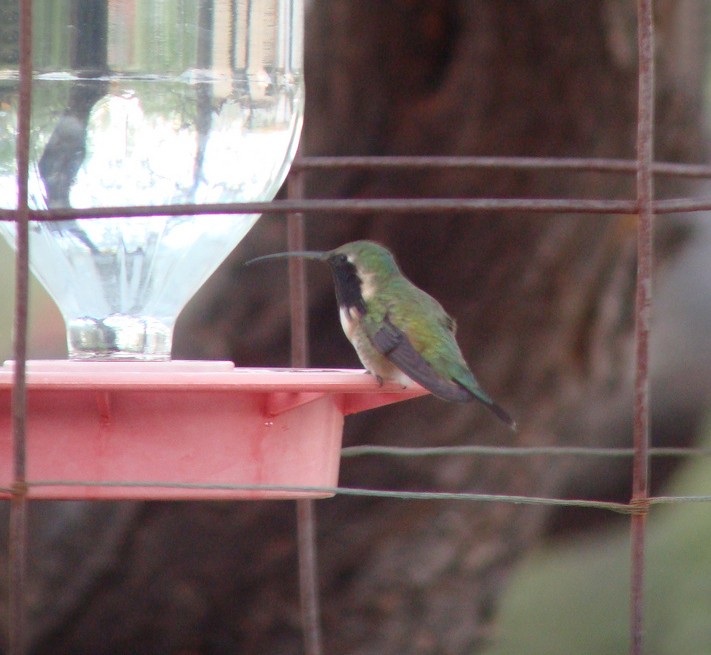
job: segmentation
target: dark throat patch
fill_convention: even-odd
[[[338,305],[347,309],[356,308],[358,312],[363,316],[366,312],[366,306],[362,295],[361,286],[361,281],[358,275],[356,267],[344,257],[340,257],[328,262],[330,263],[332,272]]]

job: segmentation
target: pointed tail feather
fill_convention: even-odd
[[[493,401],[490,403],[485,403],[488,408],[502,421],[508,425],[513,431],[517,431],[518,427],[516,421],[512,418],[510,414],[499,405]]]
[[[498,418],[510,427],[513,431],[517,431],[517,423],[506,410],[490,398],[481,388],[477,387],[475,391],[468,388],[455,381],[462,389],[466,390],[469,395],[468,400],[475,399],[483,404]]]

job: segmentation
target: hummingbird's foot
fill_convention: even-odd
[[[382,387],[384,383],[384,378],[377,374],[376,374],[369,370],[366,370],[365,373],[372,376],[376,379],[377,382],[379,387]]]

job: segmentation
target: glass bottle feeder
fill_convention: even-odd
[[[31,134],[30,200],[32,209],[88,208],[271,200],[284,180],[299,140],[303,109],[302,0],[34,0],[33,104]],[[87,219],[31,224],[31,269],[59,306],[66,325],[70,360],[169,360],[175,319],[189,299],[259,219],[255,215]],[[14,154],[10,146],[0,173],[1,204],[11,207],[16,197]],[[0,89],[6,109],[0,131],[11,134],[16,124],[17,78]],[[14,243],[13,226],[4,224],[2,234]]]
[[[31,487],[30,496],[46,498],[107,498],[292,497],[305,495],[292,487],[330,487],[336,485],[343,414],[425,393],[419,389],[379,388],[369,376],[346,371],[246,371],[224,362],[170,362],[174,322],[185,304],[258,220],[258,215],[146,216],[32,222],[30,228],[30,268],[59,306],[66,325],[69,361],[29,362],[28,478],[46,484]],[[298,143],[303,114],[303,0],[34,0],[30,184],[30,207],[35,210],[264,201],[272,200],[286,176]],[[0,207],[16,208],[17,166],[14,156],[19,85],[17,50],[2,46],[0,60]],[[0,369],[0,487],[9,487],[11,363]],[[277,485],[282,490],[217,489],[221,486]],[[0,222],[0,233],[14,245],[14,225]]]

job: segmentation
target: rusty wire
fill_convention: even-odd
[[[12,419],[13,477],[9,527],[8,584],[9,589],[8,610],[9,627],[8,646],[10,655],[24,655],[27,649],[26,571],[27,567],[26,561],[28,541],[27,532],[26,435],[27,401],[26,374],[28,319],[29,266],[29,189],[30,129],[32,81],[32,0],[26,0],[20,3],[20,87],[18,107],[18,135],[16,143],[17,178],[16,247],[16,267],[14,331],[14,357],[16,362],[12,395]]]
[[[651,324],[653,237],[654,213],[653,173],[652,169],[654,134],[654,58],[653,0],[638,0],[638,59],[639,63],[638,88],[637,151],[637,200],[639,207],[639,217],[637,225],[637,273],[635,297],[635,364],[632,487],[631,505],[640,510],[631,516],[630,644],[630,655],[641,655],[643,648],[643,629],[644,571],[646,524],[649,508],[649,440],[650,396],[649,349]]]
[[[652,0],[638,0],[639,90],[637,160],[515,157],[302,157],[293,162],[294,176],[288,200],[214,205],[176,205],[156,207],[112,207],[92,209],[35,210],[28,207],[29,129],[32,58],[31,47],[31,0],[20,0],[21,16],[20,55],[20,104],[17,147],[18,177],[18,210],[0,210],[0,220],[16,221],[18,234],[14,356],[16,364],[13,397],[13,487],[7,491],[11,496],[10,541],[10,655],[26,654],[25,598],[26,520],[26,402],[25,365],[27,353],[28,220],[55,221],[79,218],[97,218],[160,215],[263,213],[289,214],[289,248],[303,249],[303,213],[352,215],[361,213],[460,214],[485,211],[541,213],[616,214],[638,214],[638,272],[635,302],[635,384],[633,449],[620,449],[620,453],[633,458],[633,494],[630,504],[527,497],[347,489],[316,489],[334,493],[416,499],[448,499],[591,507],[603,507],[631,515],[630,655],[642,655],[645,533],[646,516],[651,505],[669,502],[710,501],[707,497],[669,498],[649,496],[649,458],[654,453],[649,446],[649,339],[650,333],[652,233],[654,215],[711,210],[711,198],[654,199],[654,176],[711,178],[711,166],[653,161],[654,86]],[[300,174],[307,171],[351,168],[378,169],[458,168],[553,170],[637,175],[636,197],[623,199],[471,198],[303,199]],[[319,620],[313,501],[298,501],[301,594],[307,654],[318,655],[322,650]],[[305,283],[303,263],[297,259],[290,261],[292,336],[292,365],[305,366],[308,362]],[[53,485],[61,482],[33,481],[34,485]],[[513,455],[505,449],[497,449],[497,455]],[[148,486],[152,484],[126,482],[119,484]],[[588,455],[578,451],[559,454]],[[546,448],[547,455],[556,449]]]
[[[305,651],[306,655],[323,655],[318,579],[315,501],[308,499],[300,499],[296,501],[297,517],[297,540],[301,617]],[[289,258],[290,319],[291,323],[291,363],[294,368],[306,368],[309,363],[309,357],[306,271],[305,262],[302,258]],[[304,216],[300,213],[290,213],[287,218],[287,228],[288,250],[293,251],[301,251],[305,249],[305,237]],[[303,175],[297,170],[290,178],[287,185],[287,195],[291,198],[303,198]]]

